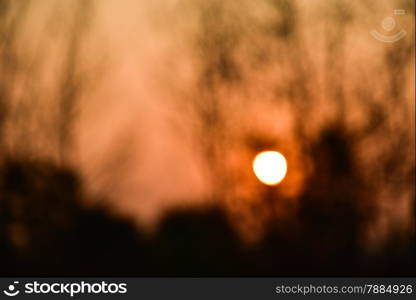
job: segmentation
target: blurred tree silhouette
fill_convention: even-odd
[[[75,1],[66,13],[62,12],[59,4],[53,7],[49,22],[44,25],[37,48],[21,50],[26,38],[28,17],[33,17],[35,5],[32,1],[18,1],[2,0],[0,13],[2,17],[0,23],[0,33],[2,37],[0,44],[1,63],[0,68],[0,127],[3,132],[1,138],[2,152],[11,153],[25,157],[44,157],[58,161],[63,164],[68,163],[68,155],[72,152],[71,137],[76,114],[79,109],[78,101],[91,83],[91,75],[85,72],[86,68],[83,50],[87,39],[90,25],[93,21],[93,7],[94,1]],[[46,90],[43,85],[44,76],[53,76]],[[56,68],[56,72],[51,75],[45,73],[48,67]],[[49,39],[51,35],[55,39],[51,43]],[[59,52],[54,60],[55,51]],[[54,25],[53,29],[47,27]]]
[[[246,3],[236,6],[231,3],[215,1],[193,6],[198,18],[200,28],[195,37],[198,83],[189,101],[193,106],[201,125],[196,131],[196,145],[202,145],[201,154],[206,158],[208,171],[211,175],[213,193],[220,194],[218,198],[233,197],[233,187],[239,183],[233,176],[236,172],[227,162],[228,155],[237,155],[245,150],[234,145],[241,145],[241,140],[254,132],[256,147],[247,151],[259,151],[258,145],[279,146],[287,137],[269,131],[264,127],[253,128],[243,116],[251,113],[250,102],[260,102],[262,95],[252,97],[248,91],[249,87],[256,84],[253,68],[247,68],[247,63],[255,60],[258,73],[267,73],[270,66],[281,73],[271,71],[276,78],[269,86],[259,80],[260,85],[273,90],[272,102],[279,108],[288,103],[293,121],[292,132],[285,135],[293,135],[304,160],[310,159],[315,170],[306,176],[319,177],[318,181],[331,181],[325,187],[328,198],[338,199],[338,191],[350,192],[351,185],[369,192],[364,196],[352,195],[347,197],[346,204],[366,215],[367,224],[357,223],[357,233],[365,238],[367,228],[379,218],[377,211],[378,186],[404,191],[413,190],[410,184],[415,165],[412,144],[414,132],[409,126],[413,114],[409,110],[409,91],[412,87],[409,78],[411,55],[414,46],[411,39],[403,39],[392,45],[378,45],[386,57],[381,56],[375,70],[366,66],[367,71],[357,75],[349,65],[352,54],[348,50],[352,28],[365,6],[348,4],[345,0],[325,5],[321,13],[325,18],[322,53],[322,62],[308,47],[305,26],[299,1],[265,1],[272,16],[265,25],[252,16]],[[378,154],[378,162],[370,158],[365,158],[368,143],[378,144],[384,150]],[[373,74],[381,70],[383,74],[376,77],[382,80],[383,76],[387,76],[387,85],[375,88],[367,74]],[[348,175],[338,178],[337,172],[343,172],[348,167]],[[255,42],[254,34],[260,36],[261,45]],[[255,56],[262,52],[263,64]],[[361,121],[352,120],[358,114],[362,114]],[[306,185],[314,186],[319,183],[306,181]],[[194,122],[192,115],[182,119]],[[400,183],[391,179],[400,178]],[[240,107],[247,107],[246,112]],[[327,205],[323,202],[316,205]],[[338,187],[338,180],[342,186]]]
[[[76,1],[72,20],[68,34],[67,43],[64,47],[66,52],[62,62],[62,75],[58,84],[58,90],[60,94],[58,98],[59,115],[58,119],[59,141],[59,152],[61,156],[61,161],[65,161],[71,151],[71,138],[72,128],[76,112],[79,108],[77,104],[82,93],[82,89],[91,83],[88,77],[82,73],[81,64],[82,47],[84,46],[86,40],[89,27],[93,19],[93,7],[94,1]]]
[[[88,201],[78,167],[71,159],[74,129],[81,100],[94,78],[88,73],[84,52],[94,20],[95,6],[93,1],[74,1],[64,13],[58,4],[50,22],[58,26],[42,36],[39,49],[25,49],[23,33],[34,2],[0,0],[0,239],[1,275],[136,276],[245,276],[414,275],[415,266],[414,221],[409,203],[414,195],[414,129],[410,128],[414,117],[411,75],[415,40],[407,38],[390,45],[375,46],[382,56],[365,68],[352,59],[349,44],[354,24],[365,4],[350,5],[341,0],[326,5],[323,11],[327,23],[322,40],[312,42],[322,46],[310,50],[309,24],[299,1],[277,0],[261,0],[256,11],[251,0],[237,4],[227,1],[183,1],[178,9],[188,8],[197,15],[196,29],[190,39],[191,59],[195,66],[195,86],[189,88],[182,120],[192,133],[210,185],[210,207],[168,211],[153,235],[129,221],[113,214],[108,207],[86,207]],[[277,147],[288,151],[290,177],[297,172],[303,174],[295,193],[284,192],[292,186],[284,183],[276,187],[258,187],[248,175],[253,192],[244,198],[237,193],[243,184],[242,169],[250,169],[244,160],[261,150]],[[256,123],[259,102],[275,124],[286,114],[290,117],[282,134],[265,122]],[[235,229],[250,227],[250,221],[263,226],[253,226],[257,243],[248,244]],[[117,157],[112,164],[104,165],[104,172],[111,172],[122,159]],[[42,85],[42,77],[53,77],[46,90]],[[49,53],[58,57],[47,65]],[[377,242],[373,248],[367,246],[373,238]],[[44,69],[53,69],[52,74],[43,75]]]

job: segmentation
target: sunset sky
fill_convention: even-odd
[[[70,142],[64,163],[74,167],[82,175],[87,193],[96,201],[105,201],[117,212],[132,218],[140,224],[152,225],[169,208],[219,202],[243,228],[262,228],[257,223],[263,216],[254,214],[248,208],[268,193],[275,193],[280,211],[295,219],[298,198],[311,178],[320,178],[310,150],[324,128],[340,121],[350,136],[358,137],[353,146],[360,176],[373,187],[377,218],[365,231],[364,236],[371,244],[397,228],[409,231],[414,221],[412,215],[413,189],[409,186],[397,188],[397,182],[382,174],[380,162],[392,151],[398,152],[391,176],[407,181],[414,166],[414,15],[410,1],[312,1],[274,2],[270,0],[212,1],[171,0],[157,1],[110,0],[90,2],[90,5],[45,0],[31,3],[25,12],[21,27],[14,38],[13,52],[22,67],[16,69],[17,84],[10,90],[10,111],[30,111],[25,115],[11,115],[5,125],[5,150],[11,152],[60,162],[54,130],[58,111],[56,99],[63,96],[63,83],[68,82],[79,88],[70,127]],[[277,187],[265,187],[254,175],[252,165],[255,155],[264,150],[280,151],[287,160],[288,170],[285,178]],[[63,81],[69,40],[74,42],[73,70],[74,80]],[[379,41],[370,34],[373,29],[390,36],[404,29],[407,36],[393,44]],[[392,16],[397,24],[392,30],[383,29],[382,20]],[[382,120],[383,129],[369,130],[378,117]],[[394,15],[394,9],[405,9],[405,15]]]

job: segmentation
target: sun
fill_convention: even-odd
[[[286,175],[287,171],[287,163],[285,157],[280,153],[276,151],[265,151],[260,153],[254,158],[253,163],[253,170],[258,179],[263,183],[267,185],[275,185],[279,183],[283,180]]]

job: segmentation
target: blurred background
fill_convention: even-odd
[[[415,275],[415,87],[414,0],[361,1],[289,0],[232,1],[228,0],[103,1],[0,0],[0,276],[398,276]],[[277,185],[265,185],[255,177],[252,166],[254,156],[265,150],[279,151],[287,159],[286,177]]]

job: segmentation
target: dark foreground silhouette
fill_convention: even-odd
[[[86,208],[80,181],[74,172],[47,163],[5,159],[0,166],[0,275],[5,276],[397,276],[416,275],[414,241],[398,232],[376,251],[364,253],[359,239],[360,231],[372,217],[372,209],[367,190],[355,172],[354,163],[340,132],[329,132],[322,135],[318,148],[311,150],[312,158],[320,163],[318,172],[327,176],[314,177],[299,200],[299,212],[292,222],[281,223],[277,220],[270,222],[265,238],[259,243],[249,246],[241,242],[221,209],[214,207],[202,209],[173,211],[165,216],[156,234],[149,236],[127,220],[111,215],[110,210],[103,208]]]

